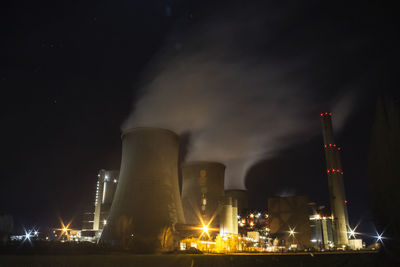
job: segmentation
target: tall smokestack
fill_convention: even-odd
[[[131,247],[146,251],[170,250],[174,248],[175,223],[184,223],[184,219],[179,192],[178,177],[178,162],[179,138],[175,133],[168,130],[155,128],[134,128],[124,132],[122,136],[122,156],[119,182],[116,191],[107,223],[101,237],[100,242],[125,247]]]
[[[324,143],[324,148],[326,161],[330,199],[332,214],[335,224],[335,228],[338,246],[348,245],[348,238],[347,234],[348,226],[348,219],[345,192],[343,180],[343,171],[340,158],[340,147],[335,144],[333,136],[331,113],[326,112],[320,114],[321,119]]]

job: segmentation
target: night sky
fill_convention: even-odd
[[[362,219],[362,230],[372,232],[370,212],[365,184],[370,130],[378,97],[382,96],[397,97],[398,47],[398,31],[394,8],[376,3],[351,4],[338,1],[323,5],[311,0],[304,4],[293,1],[285,5],[263,1],[197,1],[98,1],[70,1],[3,1],[0,5],[0,86],[2,94],[1,115],[2,126],[1,139],[0,213],[6,213],[14,216],[16,226],[58,226],[58,217],[68,220],[75,218],[74,225],[80,227],[80,217],[83,211],[90,210],[93,203],[98,169],[119,169],[121,149],[121,126],[128,117],[136,103],[145,92],[146,84],[158,74],[152,68],[169,69],[169,60],[157,65],[167,46],[172,44],[176,54],[206,50],[215,45],[205,38],[206,45],[189,41],[199,28],[212,27],[215,19],[233,27],[250,20],[254,22],[271,19],[271,23],[253,25],[257,31],[248,36],[241,31],[236,32],[228,53],[236,58],[256,58],[261,62],[266,58],[280,70],[283,62],[293,58],[302,60],[313,52],[311,63],[301,72],[286,75],[285,80],[302,81],[300,85],[311,89],[305,92],[307,98],[325,103],[315,106],[315,114],[304,113],[314,126],[319,124],[319,108],[327,106],[331,98],[351,94],[349,108],[342,125],[336,134],[336,143],[341,145],[350,222],[353,226]],[[245,184],[250,194],[250,204],[258,208],[266,208],[267,197],[281,194],[305,194],[320,204],[328,204],[328,191],[321,132],[291,136],[296,142],[288,140],[288,146],[277,149],[272,156],[259,159],[247,172]],[[265,89],[266,98],[272,92]],[[252,107],[240,106],[244,111]],[[251,121],[256,115],[245,118]],[[295,112],[302,114],[301,108]]]

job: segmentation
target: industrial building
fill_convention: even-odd
[[[93,230],[102,230],[106,224],[109,214],[118,182],[119,176],[119,170],[107,170],[101,169],[98,173],[98,179],[96,187],[95,206],[94,216],[93,223]]]
[[[333,248],[336,241],[336,237],[334,229],[334,224],[330,209],[324,206],[318,207],[317,208],[316,203],[308,203],[312,208],[312,213],[309,218],[310,218],[311,238],[312,246],[316,249],[323,249],[327,250]]]
[[[236,236],[238,235],[238,226],[237,199],[232,199],[232,197],[226,196],[224,199],[223,205],[222,209],[220,213],[220,236],[224,237],[233,235]]]

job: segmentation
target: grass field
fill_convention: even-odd
[[[54,266],[58,267],[65,266],[74,266],[89,267],[94,266],[98,267],[119,266],[145,266],[153,267],[157,266],[174,267],[178,267],[182,266],[189,267],[209,267],[230,266],[234,267],[239,266],[269,266],[273,267],[288,266],[311,266],[321,266],[325,267],[334,266],[364,267],[373,266],[399,266],[394,264],[385,263],[378,254],[365,253],[363,254],[316,254],[286,255],[205,255],[142,255],[120,254],[94,255],[0,255],[0,267],[7,266]]]

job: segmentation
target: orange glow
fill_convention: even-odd
[[[66,226],[62,220],[61,218],[60,221],[62,227],[56,230],[62,231],[61,232],[61,233],[58,238],[59,240],[64,234],[68,237],[66,238],[69,238],[69,231],[72,229],[69,229],[70,224],[71,226],[72,221],[70,221]]]

